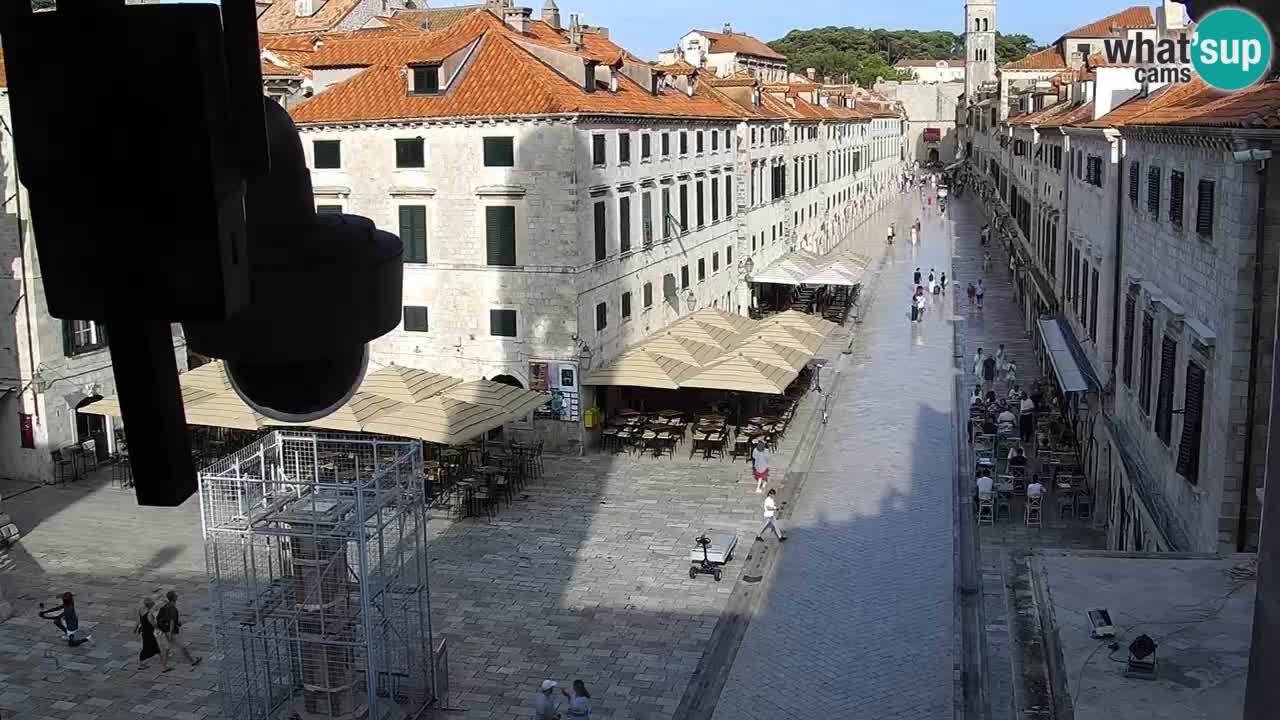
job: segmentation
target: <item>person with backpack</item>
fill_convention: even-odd
[[[172,669],[168,665],[170,654],[176,650],[181,653],[186,661],[190,663],[192,667],[199,665],[202,659],[193,656],[180,637],[181,619],[176,603],[177,599],[177,593],[171,590],[166,595],[167,602],[156,614],[156,629],[159,633],[162,672],[168,672]]]
[[[61,605],[46,610],[43,603],[40,604],[39,616],[44,619],[51,620],[62,634],[69,647],[77,647],[92,640],[92,634],[86,634],[82,637],[78,637],[79,627],[78,615],[75,608],[75,600],[72,592],[64,592],[61,597]]]

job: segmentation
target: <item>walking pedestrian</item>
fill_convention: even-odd
[[[983,364],[985,359],[984,348],[978,347],[974,357],[974,375],[981,378]]]
[[[982,377],[984,382],[984,386],[988,392],[993,391],[996,374],[996,362],[994,357],[988,356],[982,360]]]
[[[1006,364],[1005,372],[1006,370],[1005,379],[1006,383],[1011,385],[1016,382],[1016,377],[1017,367],[1015,362],[1011,359]]]
[[[591,711],[590,695],[582,679],[573,680],[573,694],[566,690],[561,690],[568,701],[566,713],[567,717],[580,718],[589,718]]]
[[[990,224],[984,224],[981,229],[980,234],[980,246],[986,246],[989,240],[990,234]]]
[[[984,273],[990,272],[992,259],[990,252],[988,251],[984,252],[983,265]]]
[[[1020,434],[1020,438],[1024,444],[1030,444],[1034,438],[1035,420],[1035,403],[1030,396],[1024,396],[1020,403],[1019,428]]]
[[[145,661],[161,653],[155,634],[155,602],[150,598],[145,598],[139,611],[138,622],[134,632],[140,635],[142,645],[139,655],[139,669],[145,669]]]
[[[976,288],[973,282],[969,282],[966,291],[969,303],[971,306],[975,304],[976,292]]]
[[[769,452],[764,439],[758,438],[751,454],[753,473],[756,483],[755,493],[762,493],[769,480]]]
[[[763,512],[764,524],[756,536],[756,540],[763,541],[766,531],[772,531],[780,542],[786,541],[786,535],[781,532],[776,515],[778,507],[775,500],[776,494],[776,489],[770,489],[767,494],[763,504]]]
[[[942,291],[946,293],[948,282],[947,275],[945,271],[943,271],[940,276],[940,283]]]
[[[981,279],[978,279],[975,291],[976,302],[979,309],[983,308],[983,300],[985,292],[985,288]]]
[[[918,286],[916,292],[914,299],[914,303],[916,310],[916,319],[922,322],[928,303],[928,299],[922,286]]]
[[[92,640],[92,635],[88,634],[83,637],[76,637],[79,630],[78,615],[75,608],[75,597],[70,591],[62,593],[60,605],[46,610],[43,603],[40,604],[39,616],[44,619],[52,620],[67,642],[69,647],[77,647]]]
[[[1002,372],[1006,365],[1007,360],[1005,346],[1002,342],[999,346],[995,355],[997,366],[997,370]]]
[[[176,651],[193,667],[197,666],[202,662],[202,658],[194,657],[180,636],[181,618],[177,605],[177,595],[176,591],[171,590],[166,593],[166,604],[160,608],[156,615],[156,627],[161,633],[160,637],[161,659],[162,672],[167,672],[173,668],[168,668],[168,661],[171,654]]]
[[[921,270],[918,266],[913,273],[913,280],[912,285],[916,286],[920,285],[922,276],[921,274]]]
[[[555,681],[549,679],[542,681],[540,692],[535,701],[533,720],[560,720],[559,703],[553,698],[553,693],[557,686]]]

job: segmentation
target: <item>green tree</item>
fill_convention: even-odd
[[[31,4],[33,8],[38,10],[41,9],[56,8],[56,0],[31,0]]]
[[[894,63],[904,58],[962,60],[964,56],[963,36],[945,31],[891,30],[828,26],[806,30],[792,30],[784,37],[769,43],[772,48],[787,56],[791,71],[802,73],[808,68],[815,68],[819,76],[846,77],[864,87],[870,87],[877,78],[892,79],[908,79],[911,75],[892,68]],[[1032,39],[1025,35],[1001,35],[997,33],[997,54],[1000,62],[1016,60],[1037,49]]]

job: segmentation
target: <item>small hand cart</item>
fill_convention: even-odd
[[[708,529],[694,539],[694,543],[689,549],[689,561],[694,564],[689,568],[689,576],[692,580],[700,574],[711,574],[717,582],[721,580],[723,565],[732,560],[737,542],[736,536],[732,531]]]

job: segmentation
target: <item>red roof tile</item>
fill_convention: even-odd
[[[296,33],[326,31],[332,30],[354,10],[361,0],[327,0],[316,13],[307,17],[300,17],[296,15],[294,2],[287,0],[275,0],[262,15],[258,17],[258,28],[261,33]]]
[[[1137,96],[1125,102],[1100,118],[1079,124],[1078,127],[1095,128],[1109,128],[1120,127],[1160,104],[1168,102],[1176,102],[1180,97],[1198,92],[1198,88],[1195,83],[1189,83],[1162,87],[1144,97]]]
[[[1095,102],[1090,102],[1074,106],[1066,112],[1058,113],[1045,118],[1039,125],[1042,128],[1054,128],[1072,125],[1092,119],[1095,111]]]
[[[731,52],[779,60],[786,60],[785,56],[774,50],[758,39],[748,34],[733,32],[728,34],[701,30],[694,30],[709,40],[711,45],[710,53]]]
[[[472,13],[484,10],[485,6],[481,4],[466,5],[396,11],[395,18],[403,24],[411,25],[417,28],[433,31],[444,29],[462,20]]]
[[[1151,7],[1147,6],[1132,6],[1123,10],[1062,35],[1060,39],[1067,38],[1087,38],[1121,36],[1129,29],[1152,29],[1156,28],[1155,19]]]
[[[1065,69],[1067,66],[1057,46],[1051,46],[1026,56],[1022,59],[1003,64],[1000,69],[1011,70],[1048,70]]]
[[[1184,85],[1184,89],[1167,100],[1153,104],[1149,110],[1132,118],[1126,125],[1141,126],[1221,127],[1249,129],[1280,129],[1280,82],[1261,83],[1244,90],[1228,93],[1210,87],[1198,80]]]

